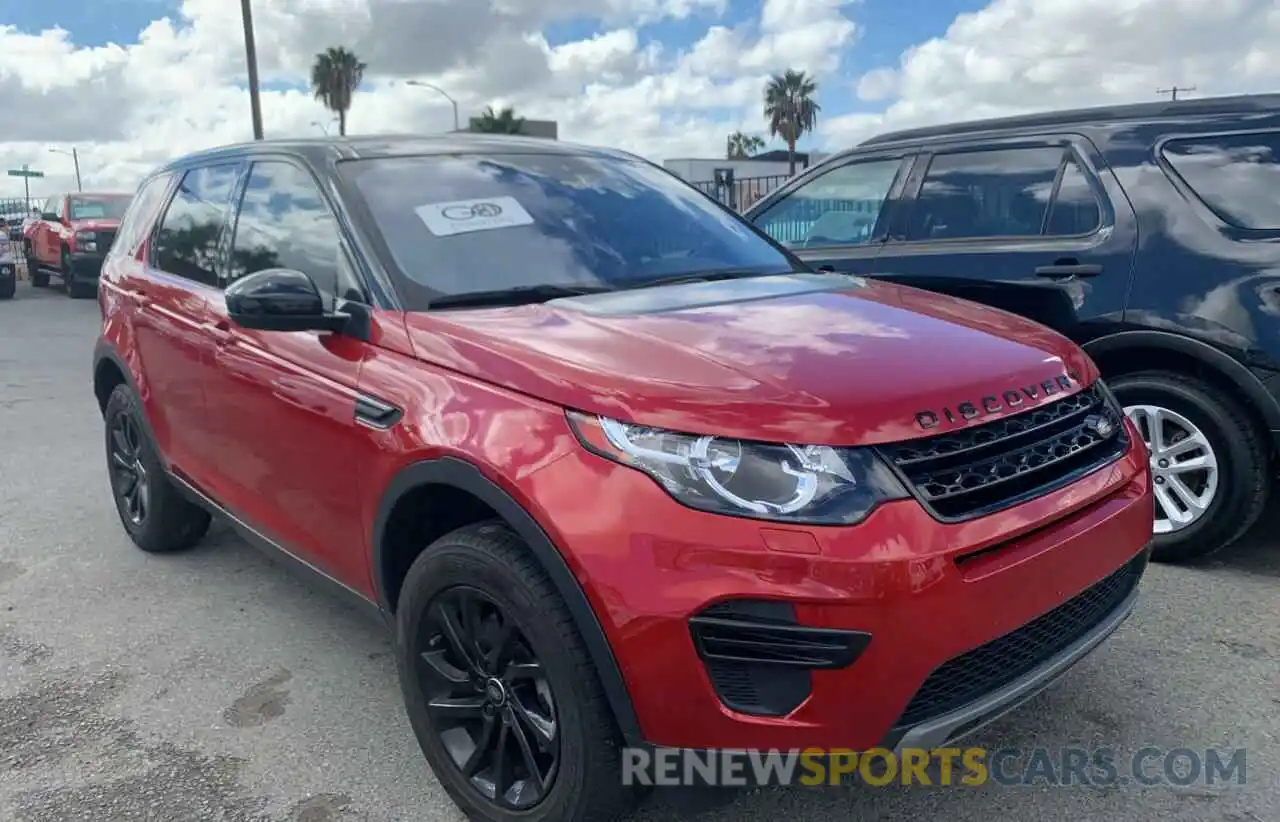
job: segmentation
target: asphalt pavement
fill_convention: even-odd
[[[100,322],[96,303],[21,284],[16,300],[0,303],[0,818],[20,822],[314,822],[345,820],[416,822],[462,819],[425,766],[403,713],[387,638],[379,627],[265,558],[219,525],[198,549],[178,556],[150,557],[132,547],[109,500],[101,420],[91,393],[91,350]],[[1143,748],[1246,749],[1245,784],[1020,786],[1016,785],[727,789],[659,789],[636,815],[635,822],[679,819],[718,822],[914,819],[986,820],[1039,819],[1280,821],[1280,510],[1245,543],[1202,568],[1153,567],[1136,612],[1112,639],[1047,692],[966,742],[983,748],[1113,748],[1125,754]]]

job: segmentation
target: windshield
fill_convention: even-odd
[[[129,204],[131,197],[123,196],[83,198],[78,197],[70,199],[70,206],[69,215],[71,220],[106,219],[121,220]]]
[[[700,192],[661,169],[636,161],[584,155],[537,153],[529,154],[374,158],[341,162],[342,173],[371,215],[382,252],[408,310],[423,310],[433,297],[537,286],[628,288],[659,278],[733,271],[746,275],[794,271],[796,267],[787,256]]]

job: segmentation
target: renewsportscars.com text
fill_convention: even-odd
[[[625,748],[622,778],[625,784],[664,786],[706,786],[739,787],[774,785],[837,785],[857,781],[869,785],[979,786],[991,783],[1008,786],[1172,786],[1244,784],[1246,780],[1246,749],[1205,749],[1144,747],[1127,753],[1111,748],[998,749],[958,748],[907,749],[897,754],[883,748],[860,753],[840,750],[764,751],[697,751],[669,748],[661,749]]]

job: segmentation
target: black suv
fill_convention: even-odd
[[[878,136],[807,171],[747,210],[747,219],[816,267],[887,279],[973,300],[1035,319],[1084,345],[1147,440],[1156,487],[1156,559],[1178,562],[1204,556],[1238,539],[1257,519],[1266,501],[1280,440],[1280,95],[1253,95],[1066,111],[902,131]],[[956,412],[979,419],[986,409],[972,404]],[[1007,399],[988,396],[992,411]]]

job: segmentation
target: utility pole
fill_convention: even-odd
[[[73,158],[77,187],[77,192],[83,192],[79,162],[78,161],[78,149],[74,146],[69,152],[65,150],[56,148],[50,148],[50,151],[54,153],[68,154]]]
[[[264,139],[259,93],[259,83],[256,56],[256,51],[251,8],[251,0],[241,0],[242,14],[247,66],[254,140],[260,140]]]
[[[1157,94],[1169,94],[1172,101],[1177,101],[1179,92],[1195,91],[1197,87],[1178,87],[1176,85],[1166,89],[1157,89]]]

